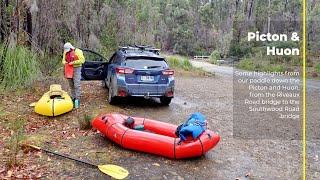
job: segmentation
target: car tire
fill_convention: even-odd
[[[167,97],[163,96],[164,97],[160,97],[160,101],[161,105],[163,105],[168,106],[171,102],[172,98],[171,97]]]
[[[108,90],[108,100],[109,104],[114,105],[116,102],[116,97],[113,96],[113,89],[111,85]]]

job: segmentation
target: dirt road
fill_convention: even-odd
[[[135,99],[130,99],[117,106],[111,106],[106,103],[107,91],[101,87],[100,82],[84,82],[82,86],[84,91],[81,109],[60,117],[52,118],[40,117],[30,110],[23,110],[24,115],[32,119],[29,124],[39,123],[33,130],[29,130],[29,135],[41,140],[44,146],[87,159],[97,163],[110,163],[120,165],[126,168],[130,173],[129,179],[227,179],[301,179],[302,156],[301,158],[302,144],[300,140],[252,140],[234,139],[233,134],[233,121],[232,76],[226,74],[222,75],[217,74],[215,77],[181,76],[176,76],[176,93],[171,105],[165,108],[153,100]],[[166,122],[178,124],[186,120],[190,114],[199,111],[207,117],[209,128],[218,133],[221,137],[220,143],[204,157],[188,160],[172,160],[147,154],[126,150],[105,139],[97,132],[78,130],[77,118],[83,118],[83,114],[98,114],[104,112],[118,112],[136,116],[144,116]],[[59,178],[84,179],[103,179],[108,178],[97,170],[59,158],[37,153],[25,156],[25,161],[38,167],[46,170],[41,177],[52,179]],[[318,179],[320,170],[318,161],[319,147],[317,152],[315,147],[319,141],[308,141],[308,159],[312,164],[308,167],[310,179]],[[20,106],[28,106],[27,101]]]

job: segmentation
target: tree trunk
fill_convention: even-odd
[[[254,0],[251,0],[250,3],[248,13],[248,20],[250,20],[253,12],[253,6]]]
[[[1,21],[0,26],[0,41],[3,42],[4,40],[5,35],[4,28],[4,21],[5,23],[4,16],[4,11],[5,9],[4,5],[4,1],[0,1],[0,21],[1,19],[0,23]]]
[[[15,27],[16,39],[18,42],[19,38],[20,24],[20,15],[19,4],[19,0],[16,0],[16,5],[15,20]]]
[[[26,30],[28,37],[27,43],[30,47],[31,46],[32,38],[32,15],[30,11],[30,8],[28,8],[26,14]]]
[[[0,17],[1,20],[0,25],[0,33],[2,43],[4,41],[7,36],[8,38],[8,24],[10,23],[10,19],[8,17],[6,13],[6,10],[9,5],[9,0],[3,0],[5,1],[1,1],[1,5],[0,10],[1,10]]]

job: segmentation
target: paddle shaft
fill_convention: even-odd
[[[60,153],[56,152],[41,148],[38,149],[41,150],[45,152],[59,156],[65,158],[79,162],[89,165],[93,166],[94,167],[98,167],[98,166],[89,162],[78,159],[68,156],[65,155]]]
[[[125,169],[119,166],[113,165],[96,165],[92,163],[78,159],[56,152],[46,149],[41,148],[34,145],[26,144],[25,145],[27,146],[37,150],[46,152],[47,153],[55,155],[72,160],[85,164],[86,164],[99,169],[102,173],[106,174],[116,179],[122,179],[126,178],[129,174],[129,172]]]

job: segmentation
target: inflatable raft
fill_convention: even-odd
[[[68,93],[64,91],[61,89],[61,85],[55,84],[54,84],[50,86],[50,90],[43,95],[40,99],[35,105],[35,112],[42,115],[49,116],[57,116],[63,114],[72,110],[73,108],[73,102],[71,98],[68,94]]]
[[[136,117],[132,117],[134,120],[135,126],[143,126],[143,130],[136,130],[128,127],[124,124],[129,117],[121,114],[104,114],[96,117],[92,122],[93,127],[106,136],[107,138],[121,146],[128,149],[144,152],[162,156],[174,159],[181,159],[201,156],[203,155],[216,146],[220,139],[218,135],[209,130],[205,130],[197,139],[188,138],[187,140],[181,142],[175,133],[177,126],[175,125],[154,120]]]

